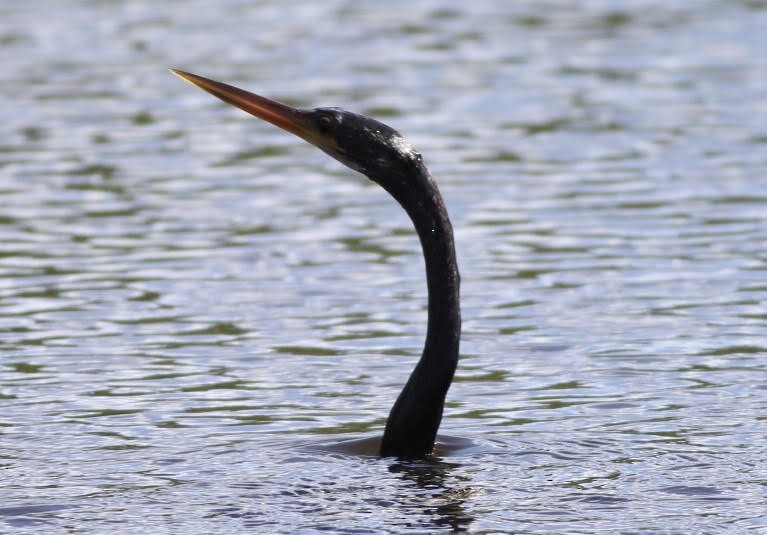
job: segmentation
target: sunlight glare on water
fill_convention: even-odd
[[[0,8],[3,65],[0,116],[0,468],[0,533],[436,533],[765,533],[767,372],[767,4],[761,1],[670,3],[638,1],[419,3],[282,3],[229,1],[216,3],[29,2]],[[337,106],[379,118],[404,134],[436,176],[454,222],[462,281],[464,335],[459,368],[448,398],[437,457],[416,463],[352,454],[335,443],[380,436],[389,409],[420,353],[424,335],[426,295],[419,244],[404,213],[381,189],[295,138],[239,112],[168,74],[167,67],[183,68],[302,107]]]

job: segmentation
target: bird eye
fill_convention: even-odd
[[[327,116],[321,116],[318,121],[318,130],[323,134],[329,134],[332,129],[332,119]]]

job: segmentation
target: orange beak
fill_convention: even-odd
[[[321,137],[307,117],[306,112],[233,86],[183,71],[175,69],[168,69],[174,74],[188,82],[210,93],[220,99],[272,124],[296,135],[316,146],[322,146]]]

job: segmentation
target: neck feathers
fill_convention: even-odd
[[[411,175],[405,197],[390,191],[405,209],[413,222],[422,246],[425,262],[428,292],[428,328],[422,356],[390,412],[381,447],[381,455],[413,458],[427,456],[432,450],[442,415],[445,397],[453,378],[458,359],[461,323],[460,312],[460,278],[457,266],[452,227],[444,203],[437,187],[423,164],[415,180]]]

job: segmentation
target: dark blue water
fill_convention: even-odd
[[[0,7],[0,404],[0,532],[15,533],[542,533],[767,533],[765,449],[767,396],[767,5],[763,2],[474,2],[470,4],[342,2],[104,3],[39,1]],[[168,74],[167,67],[184,68],[305,107],[334,105],[375,116],[404,132],[437,177],[453,220],[463,281],[464,336],[461,361],[440,431],[452,438],[433,460],[411,463],[346,453],[333,443],[380,435],[388,410],[420,353],[425,327],[425,287],[419,245],[403,212],[381,189],[293,137],[234,110]]]

